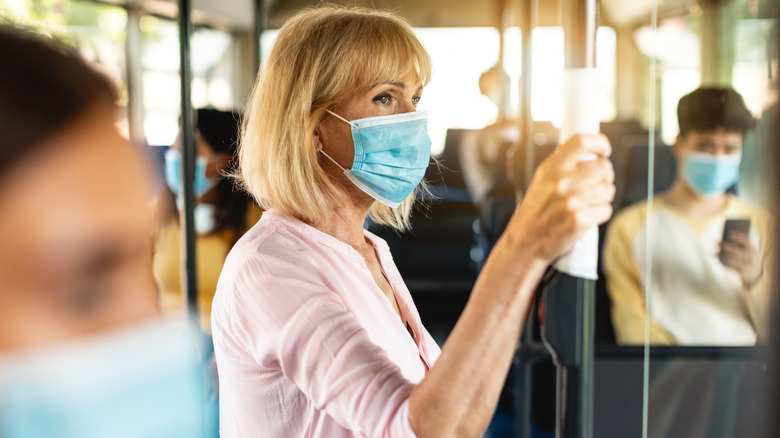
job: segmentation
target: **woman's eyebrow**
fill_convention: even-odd
[[[368,90],[372,90],[376,87],[382,85],[388,85],[395,86],[404,90],[406,89],[406,84],[402,82],[398,82],[391,81],[387,82],[383,82],[374,84],[368,88],[370,89]],[[415,91],[415,94],[420,94],[423,89],[423,85],[419,85]]]
[[[377,83],[371,86],[370,89],[372,89],[378,86],[383,85],[390,85],[398,87],[404,89],[406,88],[406,84],[402,82],[396,82],[388,81],[390,82],[385,82]]]

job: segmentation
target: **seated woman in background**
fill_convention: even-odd
[[[408,24],[390,13],[328,6],[303,10],[282,27],[250,99],[239,154],[241,178],[248,189],[269,212],[235,244],[225,263],[212,310],[212,326],[220,387],[220,425],[222,437],[480,437],[494,411],[537,286],[550,262],[573,246],[586,229],[609,219],[614,189],[609,144],[604,136],[577,136],[564,144],[539,168],[522,205],[516,211],[481,272],[464,311],[441,351],[427,332],[385,242],[363,228],[367,217],[397,229],[407,229],[417,187],[429,163],[431,143],[427,133],[427,113],[415,109],[432,70],[429,56]],[[589,153],[597,159],[582,162]]]
[[[196,163],[194,187],[196,197],[195,216],[198,297],[201,326],[205,331],[210,332],[211,304],[226,255],[237,239],[259,219],[258,209],[247,195],[230,180],[224,177],[223,173],[232,169],[239,122],[239,115],[214,109],[198,109],[196,115]],[[165,154],[165,175],[170,191],[164,191],[160,205],[163,218],[157,236],[154,260],[154,273],[160,293],[160,302],[163,313],[181,313],[184,309],[180,275],[181,269],[180,251],[182,244],[179,210],[182,204],[181,173],[182,166],[181,145],[178,139]]]

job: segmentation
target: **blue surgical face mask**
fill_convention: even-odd
[[[715,155],[706,153],[692,152],[686,152],[685,165],[683,169],[683,176],[690,187],[699,195],[706,198],[714,197],[724,193],[727,189],[736,184],[739,174],[739,167],[741,159],[741,154],[737,154]]]
[[[179,151],[172,149],[168,149],[165,154],[165,175],[167,183],[173,192],[177,197],[181,195],[182,191],[181,183],[182,161],[182,157]],[[194,191],[196,197],[200,197],[216,185],[218,178],[206,178],[206,172],[207,160],[203,157],[197,157],[195,164],[195,172]]]
[[[422,179],[429,164],[431,143],[427,130],[427,111],[419,111],[383,116],[372,117],[350,121],[328,110],[329,113],[351,125],[351,129],[354,146],[354,159],[351,169],[345,169],[325,152],[321,151],[325,156],[335,163],[356,186],[373,198],[392,208],[398,207],[403,200],[412,193]]]
[[[214,436],[205,434],[206,430],[216,431],[216,402],[209,401],[204,378],[204,367],[198,357],[198,340],[183,330],[160,323],[150,323],[88,339],[28,352],[0,355],[0,435],[4,438],[137,438],[168,438]]]

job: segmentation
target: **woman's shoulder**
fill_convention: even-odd
[[[260,284],[285,282],[292,279],[305,281],[309,279],[313,282],[326,274],[330,267],[339,264],[343,258],[355,258],[354,250],[346,244],[294,218],[270,210],[265,212],[260,221],[241,237],[228,254],[220,281],[222,283],[241,283]]]
[[[242,270],[249,268],[253,271],[263,272],[260,268],[272,262],[281,263],[285,261],[300,263],[304,263],[307,257],[300,257],[306,254],[307,248],[311,246],[306,234],[295,226],[291,226],[288,218],[270,211],[264,214],[262,218],[239,239],[229,253],[226,263],[226,268],[238,268]]]
[[[283,216],[266,212],[260,221],[241,237],[228,255],[218,282],[212,309],[212,320],[217,322],[217,326],[251,327],[258,333],[276,333],[301,309],[324,301],[340,303],[338,294],[333,292],[327,278],[340,262],[339,257],[302,224]],[[255,338],[254,334],[239,330],[248,338]]]

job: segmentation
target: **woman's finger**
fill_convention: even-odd
[[[611,204],[600,204],[583,209],[580,214],[582,218],[582,222],[587,224],[585,229],[595,226],[600,225],[608,221],[612,215],[613,211]]]
[[[613,182],[615,179],[615,175],[614,168],[611,161],[607,158],[600,158],[595,160],[585,161],[578,163],[575,174],[581,177],[585,181],[600,181]]]
[[[607,138],[602,134],[578,134],[573,136],[557,148],[549,158],[552,164],[563,169],[569,169],[577,166],[577,164],[596,158],[602,158],[611,156],[612,148]]]
[[[594,207],[604,204],[611,204],[614,199],[616,191],[614,184],[608,183],[603,183],[587,187],[580,186],[568,198],[573,210]]]
[[[605,185],[613,185],[614,181],[614,170],[611,162],[607,159],[600,159],[587,162],[580,163],[574,171],[569,175],[570,185],[575,191],[587,191]]]
[[[542,182],[544,184],[550,184],[556,195],[560,197],[566,197],[584,191],[596,190],[599,186],[606,185],[613,185],[614,179],[614,171],[611,162],[607,159],[600,159],[581,163],[577,166],[566,171],[560,171],[556,174],[545,173],[547,180]]]

